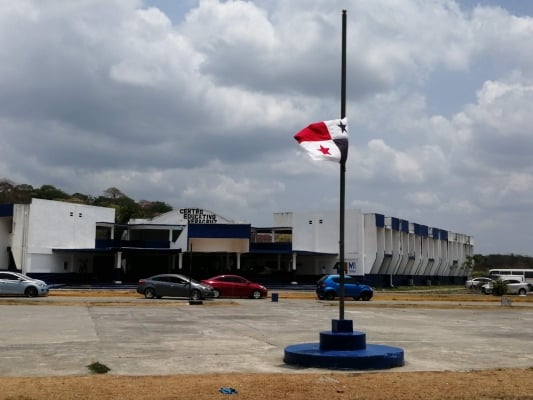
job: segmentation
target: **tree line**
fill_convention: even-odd
[[[5,179],[0,181],[0,204],[30,204],[32,198],[60,201],[81,204],[105,207],[110,207],[115,209],[115,223],[125,224],[132,218],[152,218],[166,212],[172,211],[172,206],[160,201],[134,200],[115,187],[104,190],[100,196],[96,196],[80,193],[69,194],[58,188],[52,185],[43,185],[39,187],[34,187],[28,184],[16,184]]]
[[[533,268],[533,257],[523,255],[511,254],[495,254],[485,255],[477,254],[470,258],[474,268],[472,271],[487,274],[489,269],[506,268]]]

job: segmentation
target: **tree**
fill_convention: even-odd
[[[14,188],[14,184],[11,182],[7,180],[4,180],[0,181],[0,204],[5,203],[12,203],[12,197]]]
[[[92,196],[76,192],[77,193],[72,194],[70,198],[67,200],[70,202],[81,203],[79,204],[93,205],[96,199]]]
[[[475,263],[475,261],[474,256],[469,256],[466,256],[465,260],[462,265],[462,269],[463,267],[465,270],[465,272],[471,273],[474,267]]]
[[[139,205],[132,199],[127,196],[117,188],[113,187],[107,189],[102,193],[103,195],[95,199],[94,205],[114,208],[116,210],[115,215],[115,222],[122,224],[127,223],[130,219],[139,215],[140,211]]]
[[[27,184],[16,185],[16,184],[10,181],[6,180],[2,180],[0,183],[0,204],[13,203],[26,204],[31,202],[32,195],[34,190],[32,186]]]
[[[116,187],[111,187],[103,191],[101,196],[96,197],[77,192],[73,194],[69,194],[51,185],[43,185],[39,188],[33,188],[33,186],[26,184],[17,185],[6,179],[0,180],[0,204],[26,204],[30,203],[32,198],[37,198],[49,200],[63,201],[67,202],[113,208],[116,210],[115,215],[115,222],[123,224],[128,222],[131,218],[152,218],[163,213],[170,212],[173,208],[169,205],[160,201],[150,201],[142,200],[137,203]]]
[[[33,193],[33,197],[42,199],[51,200],[62,200],[66,199],[70,197],[67,193],[51,185],[43,185],[38,189],[34,189]]]
[[[111,187],[103,191],[103,196],[112,199],[116,199],[126,197],[128,197],[117,188],[115,187]]]
[[[499,279],[493,282],[492,294],[495,296],[503,296],[507,291],[507,283],[505,280]]]
[[[31,202],[31,199],[33,195],[34,190],[33,186],[32,186],[28,184],[21,184],[15,186],[14,190],[13,203],[27,204]]]
[[[136,217],[145,218],[152,218],[167,212],[172,211],[173,208],[169,205],[163,202],[159,201],[152,201],[142,200],[138,202],[139,210],[139,215],[136,215]]]

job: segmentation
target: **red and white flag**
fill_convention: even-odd
[[[313,160],[322,160],[335,161],[344,164],[347,158],[348,148],[348,135],[347,118],[339,119],[314,123],[303,129],[294,136],[297,141],[307,152]]]

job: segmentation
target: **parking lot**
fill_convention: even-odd
[[[0,376],[86,375],[88,364],[99,362],[111,368],[112,373],[120,375],[161,375],[186,373],[249,372],[316,372],[316,370],[298,368],[283,364],[283,351],[286,346],[298,343],[319,342],[319,331],[331,330],[331,320],[339,317],[338,302],[280,298],[277,303],[270,300],[224,299],[205,301],[200,305],[191,305],[185,300],[146,300],[142,298],[113,298],[96,301],[83,298],[60,299],[56,297],[0,301]],[[455,307],[452,303],[442,307],[421,303],[400,305],[377,300],[366,302],[346,301],[345,318],[353,320],[354,329],[366,332],[368,343],[384,344],[404,348],[406,365],[394,371],[461,371],[477,369],[533,366],[533,308],[531,302],[526,306]]]

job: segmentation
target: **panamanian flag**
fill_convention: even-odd
[[[348,135],[347,118],[338,119],[313,123],[299,132],[294,137],[299,145],[303,147],[311,158],[318,161],[325,160],[338,162],[342,164],[346,162],[348,150]]]

